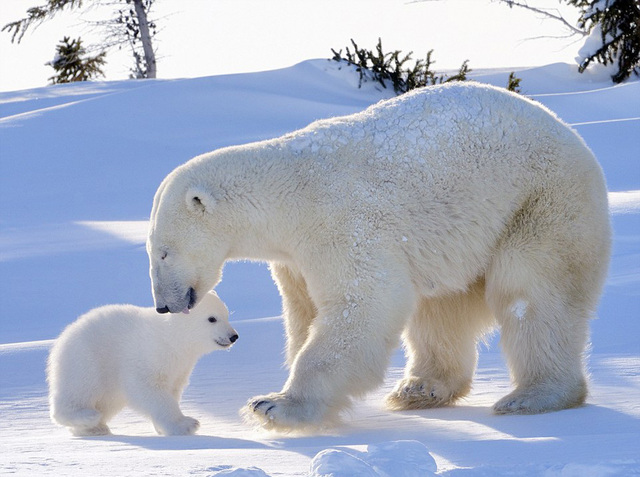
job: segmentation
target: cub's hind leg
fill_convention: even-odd
[[[59,424],[68,427],[73,434],[77,436],[89,436],[108,435],[112,433],[106,423],[106,416],[96,409],[84,407],[75,407],[67,403],[57,402],[53,401],[51,407],[51,418]]]

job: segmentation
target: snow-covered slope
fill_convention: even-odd
[[[591,394],[586,407],[540,416],[499,417],[491,414],[490,407],[511,385],[495,338],[483,348],[472,394],[460,406],[432,411],[391,413],[382,408],[382,398],[402,372],[402,352],[396,354],[383,387],[355,405],[342,426],[323,435],[301,437],[267,434],[247,428],[236,411],[253,395],[278,390],[286,378],[279,297],[264,264],[229,263],[218,291],[233,313],[231,319],[241,338],[229,353],[214,353],[200,361],[184,397],[184,409],[203,423],[198,436],[179,438],[156,437],[147,421],[128,411],[113,422],[114,437],[78,439],[49,422],[44,365],[51,340],[83,311],[102,304],[124,302],[151,306],[144,241],[152,197],[161,179],[178,164],[213,148],[276,136],[305,125],[315,119],[358,111],[391,94],[368,85],[358,90],[356,74],[325,60],[314,60],[285,69],[260,73],[179,80],[76,84],[0,94],[0,458],[0,473],[67,475],[304,475],[329,471],[336,475],[426,475],[434,461],[440,475],[640,475],[640,212],[640,81],[612,87],[606,77],[581,77],[569,65],[559,64],[519,71],[524,92],[550,107],[580,132],[601,161],[608,179],[615,234],[613,261],[598,319],[592,323]],[[475,71],[476,79],[504,86],[509,70]]]

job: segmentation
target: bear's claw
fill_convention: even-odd
[[[268,416],[271,411],[276,407],[276,404],[272,404],[271,403],[271,401],[265,400],[255,400],[257,401],[250,402],[248,405],[254,413],[258,411],[262,407],[267,404],[271,404],[265,411],[263,411],[266,416]]]

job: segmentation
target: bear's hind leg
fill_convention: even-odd
[[[394,389],[386,398],[386,405],[393,410],[423,409],[449,405],[468,394],[477,362],[477,341],[493,326],[494,320],[485,302],[484,293],[484,282],[480,280],[471,286],[467,292],[431,299],[423,299],[403,334],[408,361],[404,378],[399,381]]]
[[[588,324],[586,316],[564,303],[562,298],[554,295],[554,291],[549,290],[546,299],[537,300],[525,293],[514,297],[496,310],[501,326],[501,343],[516,389],[496,403],[493,409],[496,414],[535,414],[579,406],[584,403],[587,393],[587,385],[584,361],[584,356],[588,335]]]
[[[522,240],[517,248],[510,248],[497,255],[487,275],[487,300],[495,314],[501,329],[501,345],[509,367],[515,390],[494,405],[494,412],[498,414],[535,414],[579,406],[584,403],[587,393],[587,383],[585,367],[585,355],[587,347],[589,318],[593,315],[598,294],[597,281],[590,278],[587,273],[575,273],[580,261],[567,260],[561,251],[549,251]]]

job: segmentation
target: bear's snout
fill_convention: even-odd
[[[197,292],[193,287],[189,287],[185,295],[178,299],[166,299],[166,297],[163,301],[159,292],[154,293],[154,298],[156,302],[156,312],[160,314],[173,313],[178,313],[180,312],[188,314],[190,309],[194,308],[197,301]],[[164,306],[159,306],[164,302]]]

